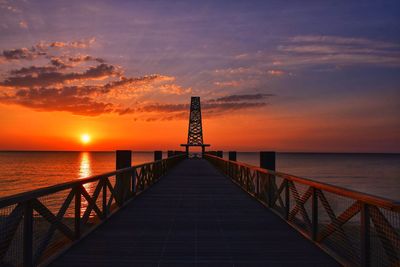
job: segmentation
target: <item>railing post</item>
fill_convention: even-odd
[[[236,151],[229,151],[229,160],[232,161],[236,161],[237,159],[237,155]]]
[[[117,203],[120,206],[122,206],[124,202],[129,196],[130,184],[130,180],[128,175],[123,174],[119,174],[117,175],[116,176],[116,181],[115,188]],[[116,153],[116,170],[124,168],[131,167],[132,152],[129,150],[117,150]]]
[[[154,161],[157,161],[162,159],[162,151],[156,150],[158,151],[154,151]]]
[[[27,200],[24,204],[24,208],[23,233],[23,265],[24,267],[33,266],[33,211],[32,202]]]
[[[312,227],[311,236],[313,241],[315,241],[317,240],[318,230],[318,192],[316,188],[312,188]]]
[[[266,169],[270,170],[275,171],[275,163],[276,153],[273,151],[263,151],[261,152],[260,153],[260,167]],[[275,194],[274,190],[275,186],[275,176],[271,175],[268,175],[268,203],[269,207],[273,207],[273,198]]]
[[[168,150],[167,153],[167,157],[169,158],[173,156],[174,155],[174,151],[170,150]]]
[[[75,187],[75,203],[74,228],[75,238],[76,240],[80,238],[81,233],[80,229],[81,223],[81,184],[79,184],[79,185]]]
[[[363,202],[361,209],[361,225],[360,229],[361,251],[361,266],[370,266],[370,221],[369,208],[368,204],[364,203]]]

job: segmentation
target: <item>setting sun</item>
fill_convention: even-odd
[[[81,141],[83,144],[87,144],[89,143],[91,139],[90,135],[86,134],[83,134],[81,137]]]

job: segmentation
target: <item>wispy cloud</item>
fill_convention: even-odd
[[[351,38],[336,36],[312,36],[296,36],[288,39],[286,43],[278,46],[278,51],[281,52],[274,57],[284,65],[304,65],[327,64],[350,65],[371,64],[383,66],[400,66],[400,45],[393,43],[373,40],[362,38]]]
[[[268,74],[274,76],[281,76],[285,74],[285,71],[281,70],[277,70],[273,69],[274,70],[268,70]]]
[[[206,102],[212,103],[215,102],[236,102],[252,100],[252,101],[257,100],[263,100],[268,98],[274,96],[274,94],[237,94],[233,95],[230,95],[214,99],[211,99]]]
[[[19,24],[20,28],[24,29],[28,29],[28,23],[25,21],[23,20],[19,22]]]
[[[256,109],[264,107],[268,104],[267,101],[274,94],[244,94],[228,95],[218,98],[202,100],[201,108],[205,118],[211,118],[229,113],[235,112],[248,109]],[[130,110],[131,113],[142,114],[141,118],[147,121],[168,120],[187,119],[189,111],[190,105],[187,103],[169,104],[171,103],[150,103],[136,109]]]

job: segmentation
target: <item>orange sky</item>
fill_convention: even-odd
[[[134,121],[131,117],[109,114],[93,117],[74,115],[64,112],[37,112],[24,107],[0,105],[0,114],[8,114],[0,117],[0,122],[4,127],[0,134],[0,149],[5,150],[105,150],[126,149],[139,150],[174,149],[180,149],[179,144],[186,143],[188,120],[178,120],[149,122],[140,120]],[[332,120],[328,123],[317,116],[309,116],[303,119],[289,117],[285,119],[283,114],[277,115],[253,114],[252,110],[238,114],[227,115],[209,118],[203,116],[204,141],[212,145],[211,149],[246,151],[271,150],[284,151],[361,152],[369,152],[374,149],[379,152],[385,148],[390,152],[390,143],[395,141],[397,137],[395,133],[386,135],[383,142],[378,130],[375,132],[369,131],[367,135],[363,131],[362,125],[350,128],[352,121],[339,123]],[[86,133],[92,138],[89,144],[83,145],[81,141],[81,136]],[[264,111],[272,113],[275,108],[269,107]],[[337,131],[338,126],[343,131]]]

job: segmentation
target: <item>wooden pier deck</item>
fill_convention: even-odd
[[[338,266],[338,263],[271,212],[221,174],[207,160],[184,160],[156,184],[125,207],[81,241],[52,262],[51,266]]]

